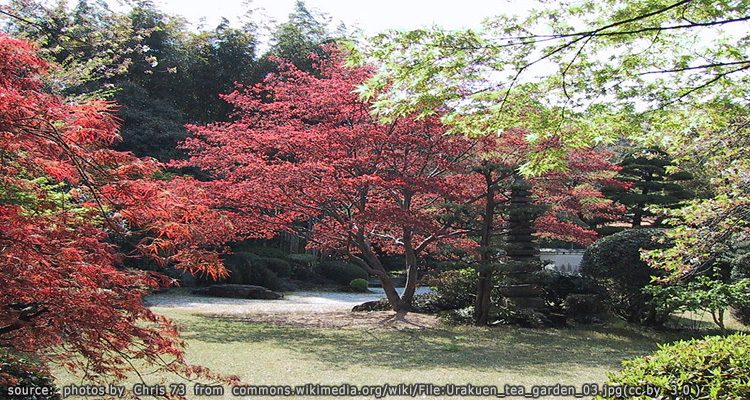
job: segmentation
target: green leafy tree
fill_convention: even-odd
[[[653,266],[681,272],[705,268],[727,250],[727,246],[750,232],[750,159],[747,155],[748,139],[748,88],[750,69],[750,34],[745,27],[750,17],[750,1],[666,0],[585,0],[576,2],[542,3],[544,8],[524,17],[500,17],[488,20],[481,31],[468,30],[452,32],[435,28],[405,32],[390,31],[376,36],[359,48],[360,52],[352,61],[382,63],[379,73],[360,90],[364,96],[375,97],[375,108],[388,118],[417,111],[426,116],[439,112],[444,122],[452,125],[454,132],[479,135],[506,130],[510,126],[526,126],[543,136],[563,132],[568,150],[585,144],[625,138],[648,144],[664,144],[679,164],[701,163],[707,171],[709,198],[695,199],[668,214],[682,222],[668,233],[675,246],[652,252],[648,260]],[[529,161],[523,173],[532,174],[561,167],[560,154],[547,153]],[[551,113],[528,111],[542,109]]]
[[[671,313],[676,311],[709,312],[714,322],[724,334],[726,332],[725,319],[726,311],[731,307],[750,307],[750,279],[743,279],[735,281],[727,281],[716,275],[712,276],[703,275],[684,283],[668,285],[652,285],[645,288],[645,292],[653,296],[651,301],[656,308],[664,313]]]
[[[186,35],[182,33],[185,28],[185,21],[179,18],[167,15],[159,10],[148,0],[136,4],[130,11],[125,14],[134,32],[145,32],[143,36],[136,35],[130,39],[132,47],[140,48],[144,56],[134,60],[129,66],[127,73],[117,76],[112,83],[115,88],[113,98],[121,107],[117,115],[122,119],[121,135],[124,140],[117,144],[118,149],[130,151],[139,156],[153,157],[164,162],[182,156],[176,145],[188,136],[184,125],[187,121],[182,100],[188,96],[192,87],[187,83],[185,45]]]
[[[130,151],[140,157],[149,156],[165,162],[182,156],[177,145],[188,136],[184,124],[186,119],[183,113],[167,100],[151,96],[143,87],[127,82],[122,82],[115,96],[117,103],[122,105],[117,114],[122,120],[120,134],[123,140],[116,144],[116,149]]]
[[[702,164],[708,185],[712,193],[711,197],[691,199],[682,207],[669,211],[668,216],[681,222],[669,231],[668,235],[674,243],[673,247],[649,253],[649,260],[653,265],[675,273],[679,277],[686,275],[697,275],[705,272],[734,249],[741,247],[750,233],[750,159],[747,155],[747,149],[750,144],[750,115],[742,103],[726,101],[714,101],[706,104],[702,110],[693,113],[691,120],[696,121],[692,128],[676,136],[670,150],[680,162],[687,160]]]
[[[131,151],[140,156],[149,156],[165,161],[179,154],[176,148],[177,143],[186,137],[187,132],[183,126],[186,121],[174,99],[184,98],[184,89],[188,89],[177,73],[183,69],[182,45],[183,39],[180,29],[184,28],[184,20],[164,15],[149,1],[138,2],[127,12],[113,12],[105,2],[80,0],[70,9],[64,0],[53,5],[32,1],[14,1],[7,7],[5,31],[33,40],[40,46],[42,54],[60,64],[60,68],[53,69],[52,81],[58,91],[83,97],[103,97],[114,100],[121,106],[118,115],[123,125],[119,135],[124,139],[115,145],[121,150]]]
[[[254,83],[260,76],[256,69],[256,35],[252,23],[235,29],[224,20],[216,29],[194,33],[187,30],[185,20],[162,12],[149,0],[133,2],[128,10],[121,12],[110,10],[105,2],[81,0],[70,8],[65,0],[52,5],[31,0],[15,0],[2,9],[6,32],[38,42],[44,54],[63,66],[54,70],[57,84],[65,92],[87,97],[106,97],[120,104],[119,116],[122,120],[122,142],[117,144],[119,149],[131,151],[140,156],[150,156],[163,161],[182,156],[176,145],[187,136],[185,123],[227,120],[231,110],[219,96],[234,90],[236,83]]]
[[[70,8],[67,1],[61,1],[51,4],[36,0],[12,0],[6,5],[0,6],[0,14],[3,24],[3,31],[13,36],[26,39],[37,43],[41,49],[39,54],[61,66],[51,72],[48,84],[68,95],[75,95],[91,98],[111,95],[113,88],[112,81],[115,77],[127,74],[134,61],[149,58],[148,49],[143,46],[142,40],[132,39],[147,37],[151,32],[135,30],[126,15],[112,11],[105,2],[81,0]]]
[[[482,135],[512,126],[526,126],[537,132],[565,132],[568,148],[575,148],[586,142],[595,142],[627,134],[641,136],[645,123],[662,125],[667,118],[671,127],[685,125],[683,120],[669,118],[667,113],[674,109],[698,105],[708,99],[730,98],[747,105],[746,88],[750,65],[748,32],[740,28],[750,19],[750,3],[744,1],[666,0],[584,0],[576,2],[539,3],[543,6],[526,17],[506,16],[489,19],[481,30],[450,31],[434,28],[406,32],[390,31],[377,35],[364,45],[352,62],[373,62],[382,64],[378,74],[361,90],[365,96],[377,96],[376,108],[389,117],[417,111],[426,114],[441,113],[444,121],[453,125],[456,132]],[[529,165],[530,172],[553,167],[558,157],[551,154]],[[546,104],[552,113],[528,113],[529,107],[536,103]]]

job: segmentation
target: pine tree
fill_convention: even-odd
[[[277,56],[291,62],[297,67],[306,72],[315,72],[314,60],[310,58],[310,54],[325,55],[320,46],[331,41],[333,35],[328,31],[326,22],[323,17],[308,9],[303,0],[297,0],[293,12],[289,14],[288,20],[277,27],[272,38],[272,46],[270,52],[260,62],[266,64],[264,68],[272,70],[274,66],[273,62],[269,60],[269,55]]]
[[[672,173],[669,168],[674,166],[673,162],[669,155],[663,151],[656,148],[647,148],[636,151],[625,156],[619,164],[622,168],[618,175],[618,180],[629,184],[630,188],[623,188],[622,186],[605,188],[604,193],[610,198],[624,205],[627,210],[626,220],[634,227],[642,226],[647,220],[650,226],[656,227],[661,226],[663,218],[657,214],[655,208],[676,208],[685,200],[693,198],[694,194],[685,184],[694,178],[689,172],[681,171]]]

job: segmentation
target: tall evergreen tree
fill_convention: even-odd
[[[264,69],[272,70],[274,65],[269,56],[275,56],[288,60],[303,71],[310,72],[316,72],[309,54],[313,53],[324,55],[321,45],[332,40],[334,36],[327,30],[327,21],[321,16],[308,9],[303,0],[297,0],[293,12],[289,14],[288,20],[277,27],[272,37],[272,45],[270,51],[263,59]]]
[[[147,90],[138,85],[125,81],[120,84],[114,100],[120,105],[118,116],[121,120],[121,128],[120,133],[122,140],[115,145],[116,150],[129,151],[140,157],[152,157],[164,162],[180,157],[181,153],[177,147],[179,143],[187,137],[187,131],[184,126],[185,120],[185,115],[168,100],[150,95]]]
[[[147,36],[147,32],[135,31],[126,15],[112,11],[104,1],[79,0],[70,8],[65,0],[52,4],[39,0],[11,0],[2,9],[2,31],[14,37],[22,38],[36,43],[39,47],[41,56],[62,66],[51,71],[47,84],[67,95],[89,98],[111,95],[113,79],[128,73],[130,66],[145,57],[142,39]]]
[[[674,172],[670,171],[674,165],[672,160],[668,154],[658,148],[646,148],[627,154],[619,164],[622,168],[618,175],[617,179],[630,184],[628,188],[610,186],[603,191],[608,197],[624,205],[627,210],[626,220],[633,227],[643,226],[646,221],[651,226],[657,227],[662,225],[663,217],[656,212],[655,208],[676,208],[685,200],[693,198],[694,194],[687,186],[688,181],[692,180],[693,176],[688,172],[684,171]]]
[[[112,11],[102,0],[78,0],[70,9],[65,1],[50,5],[38,0],[12,0],[3,16],[3,30],[15,36],[27,38],[37,43],[46,57],[63,66],[53,71],[59,78],[50,80],[67,94],[114,99],[119,104],[123,141],[117,144],[117,149],[166,161],[180,155],[176,144],[187,136],[184,124],[226,120],[231,109],[219,96],[233,91],[236,83],[254,83],[263,76],[256,71],[256,35],[251,24],[239,29],[230,27],[226,20],[213,30],[194,33],[187,31],[184,19],[164,13],[149,0],[134,1],[130,9],[124,12]]]
[[[214,30],[202,32],[192,36],[187,44],[189,63],[187,67],[187,84],[191,90],[182,100],[182,108],[190,122],[201,123],[216,121],[227,121],[232,108],[219,96],[232,92],[235,88],[235,83],[252,84],[263,78],[263,74],[256,70],[257,62],[256,52],[257,36],[250,26],[239,28],[231,27],[225,18]]]

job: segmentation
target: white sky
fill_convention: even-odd
[[[379,0],[372,1],[352,0],[305,0],[306,5],[309,9],[328,14],[331,18],[334,29],[340,20],[350,28],[359,27],[368,35],[387,29],[412,29],[435,24],[449,29],[470,28],[478,28],[484,18],[502,14],[523,14],[536,2],[528,0]],[[244,0],[154,0],[155,4],[167,13],[182,15],[196,26],[203,17],[207,28],[214,27],[224,17],[232,21],[250,9],[261,8],[265,10],[265,14],[280,22],[285,21],[288,15],[293,9],[295,0],[253,0],[248,6]]]

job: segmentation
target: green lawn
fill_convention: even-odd
[[[334,384],[349,383],[353,384],[446,383],[502,386],[506,384],[529,385],[558,383],[576,385],[592,382],[603,383],[608,371],[616,370],[622,359],[647,354],[656,348],[657,344],[689,336],[675,331],[658,332],[614,322],[607,325],[562,329],[536,330],[508,327],[484,328],[446,326],[427,330],[341,330],[274,326],[193,314],[166,308],[155,310],[169,316],[178,322],[189,345],[187,353],[191,362],[203,365],[221,373],[239,375],[247,384],[280,384],[297,385],[307,383]],[[58,376],[59,387],[71,381],[61,372]],[[179,381],[168,377],[167,382]],[[156,381],[158,377],[146,376]]]

